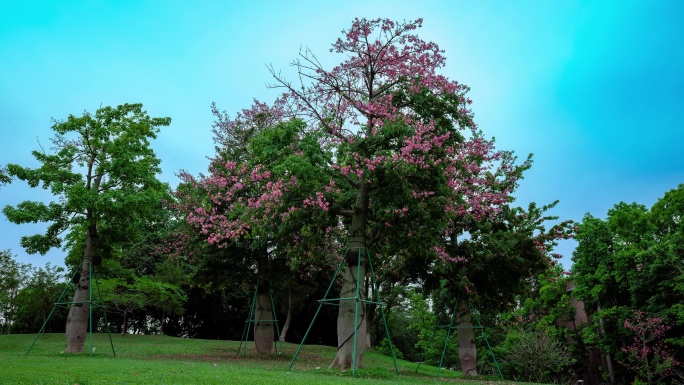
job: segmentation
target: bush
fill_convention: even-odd
[[[541,331],[531,331],[515,330],[509,332],[503,345],[502,368],[505,376],[517,380],[541,383],[555,382],[564,377],[569,377],[570,366],[572,362],[571,356],[566,346]]]

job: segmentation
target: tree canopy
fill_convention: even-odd
[[[78,289],[74,296],[74,303],[88,299],[89,274],[92,264],[107,256],[105,246],[110,247],[118,242],[129,241],[132,234],[139,234],[150,218],[156,216],[168,192],[168,186],[157,179],[160,161],[150,146],[150,140],[155,138],[160,126],[170,125],[170,118],[150,118],[140,104],[126,104],[115,107],[101,107],[93,114],[86,112],[80,117],[71,115],[64,121],[54,121],[51,152],[42,148],[31,153],[41,166],[35,169],[15,164],[7,164],[7,174],[11,177],[27,182],[30,187],[48,189],[57,199],[47,204],[34,201],[24,201],[15,206],[5,206],[2,211],[12,223],[47,222],[48,227],[45,233],[22,237],[21,243],[28,253],[45,253],[52,248],[61,246],[66,233],[73,250],[81,250],[83,254]],[[82,351],[88,317],[87,308],[73,305],[67,326],[67,351]],[[104,241],[98,242],[100,236]]]

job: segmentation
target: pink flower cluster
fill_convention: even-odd
[[[649,384],[653,384],[673,375],[675,371],[681,364],[673,355],[671,350],[665,343],[666,332],[671,328],[664,319],[656,316],[650,316],[643,311],[633,310],[633,316],[625,319],[624,327],[632,332],[634,336],[631,344],[621,349],[627,356],[627,360],[619,360],[620,364],[633,371],[639,379]]]

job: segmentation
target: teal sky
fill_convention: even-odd
[[[205,170],[213,150],[210,105],[212,101],[231,113],[250,106],[253,98],[269,102],[279,93],[266,87],[271,80],[266,63],[292,75],[288,65],[302,47],[308,47],[330,66],[341,60],[328,52],[330,46],[355,17],[403,19],[425,18],[419,36],[437,43],[446,51],[447,65],[443,72],[450,78],[470,86],[476,121],[487,136],[495,136],[499,148],[515,150],[521,158],[533,152],[535,162],[516,194],[519,204],[560,202],[552,214],[579,221],[587,211],[602,218],[610,207],[621,201],[651,205],[668,190],[684,182],[684,1],[352,1],[336,2],[314,1],[5,1],[0,4],[0,164],[36,165],[29,152],[49,145],[51,118],[61,119],[106,105],[141,102],[151,116],[171,116],[173,125],[164,129],[153,146],[162,160],[162,179],[175,186],[177,170],[184,169],[196,174]],[[12,225],[2,215],[0,222],[0,250],[10,249],[20,260],[40,267],[46,262],[62,265],[64,253],[58,249],[45,256],[27,256],[19,245],[20,236],[42,231],[43,225]],[[27,199],[51,199],[47,193],[16,183],[0,190],[0,207]],[[562,261],[567,269],[574,242],[564,242],[557,250],[567,256]]]

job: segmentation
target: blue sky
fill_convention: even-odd
[[[213,150],[210,105],[213,101],[231,114],[251,105],[253,98],[270,102],[278,93],[265,87],[271,81],[266,63],[291,74],[288,65],[302,47],[308,47],[330,65],[340,61],[327,50],[355,17],[403,19],[425,18],[420,37],[437,42],[447,54],[446,76],[469,86],[477,124],[487,135],[496,137],[499,148],[514,150],[521,158],[533,152],[534,163],[517,192],[518,204],[561,202],[551,213],[565,219],[581,220],[587,211],[602,218],[613,205],[621,201],[652,205],[662,194],[684,182],[684,46],[684,2],[678,1],[352,1],[337,2],[309,1],[282,2],[268,1],[159,1],[61,1],[3,2],[0,6],[0,162],[36,166],[30,151],[49,144],[51,119],[95,110],[101,105],[141,102],[151,116],[169,116],[174,120],[152,145],[162,160],[162,179],[175,186],[177,170],[184,169],[196,174],[205,170]],[[41,267],[46,262],[63,265],[64,252],[56,249],[45,256],[26,254],[19,245],[19,237],[41,231],[42,225],[13,225],[0,215],[0,250],[10,249],[21,261]],[[0,190],[0,207],[27,199],[50,200],[49,194],[16,183]],[[567,256],[561,262],[568,268],[574,242],[564,242],[557,250]]]

